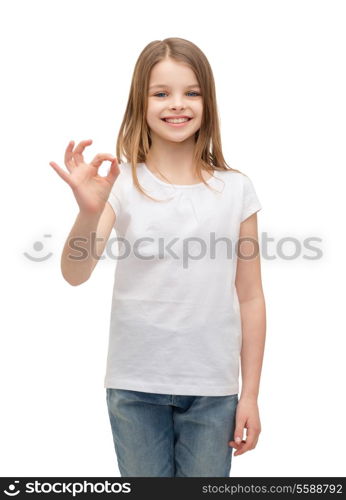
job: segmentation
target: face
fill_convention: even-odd
[[[192,69],[185,64],[168,59],[159,62],[152,69],[150,76],[148,95],[148,106],[146,119],[151,132],[151,137],[153,141],[157,135],[162,139],[174,142],[181,142],[191,138],[194,140],[194,134],[200,129],[202,117],[203,103],[201,92],[197,79]],[[166,117],[177,117],[182,115],[190,118],[188,121],[176,124],[168,123],[162,119]]]

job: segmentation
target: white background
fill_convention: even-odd
[[[55,160],[64,169],[63,154],[69,140],[94,139],[85,156],[89,161],[97,152],[115,153],[116,136],[125,110],[134,65],[142,49],[151,41],[173,36],[189,39],[205,52],[214,72],[221,125],[223,152],[229,165],[246,173],[252,179],[263,208],[258,214],[259,232],[271,238],[266,250],[262,247],[262,276],[267,309],[267,336],[259,399],[262,430],[256,449],[233,458],[231,476],[345,476],[345,223],[345,134],[346,130],[345,1],[173,1],[29,1],[2,2],[0,14],[1,60],[1,284],[2,294],[0,368],[1,393],[0,476],[119,476],[106,404],[104,382],[115,259],[99,262],[90,280],[77,288],[67,284],[60,273],[60,255],[79,208],[70,189],[48,163]],[[317,255],[303,243],[309,237],[321,238],[311,244],[321,249],[322,257],[314,261],[306,258]],[[298,250],[296,259],[280,259],[276,247],[281,244],[286,257]],[[24,251],[36,258],[52,253],[50,258],[38,263],[24,256]],[[35,241],[42,244],[42,250],[34,250]],[[297,243],[283,242],[283,238],[293,238]]]

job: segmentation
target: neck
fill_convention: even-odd
[[[159,137],[152,137],[152,143],[145,162],[148,168],[154,172],[159,173],[168,178],[173,179],[179,182],[186,181],[188,182],[197,180],[196,168],[193,162],[193,157],[195,145],[194,138],[193,136],[188,139],[180,143],[164,140]]]

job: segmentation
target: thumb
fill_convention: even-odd
[[[243,438],[244,423],[238,423],[236,426],[236,428],[234,434],[234,441],[239,445],[241,442]]]

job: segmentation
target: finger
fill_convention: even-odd
[[[242,443],[242,447],[235,452],[234,455],[237,456],[242,454],[254,448],[254,441],[252,440],[247,439],[245,443]]]
[[[120,173],[120,170],[117,159],[115,157],[113,161],[112,161],[110,169],[108,174],[106,178],[108,182],[109,182],[113,185],[114,182]]]
[[[108,153],[98,153],[93,159],[90,164],[91,165],[97,168],[99,168],[101,164],[105,161],[112,161],[114,160],[114,156]]]
[[[257,433],[256,434],[255,439],[254,441],[254,445],[253,445],[255,448],[259,439],[260,431]]]
[[[70,179],[70,175],[68,174],[62,169],[54,162],[50,162],[49,164],[51,165],[60,177],[72,187]]]
[[[76,166],[78,166],[78,164],[84,162],[83,154],[85,147],[90,145],[92,142],[92,140],[90,138],[89,140],[85,140],[80,142],[77,146],[72,153]]]
[[[236,427],[234,433],[234,440],[237,444],[241,443],[242,439],[243,439],[245,422],[238,420],[236,423]]]
[[[254,442],[253,444],[253,448],[255,448],[257,445],[258,441],[258,437],[257,437]]]
[[[73,171],[71,170],[76,167],[72,153],[74,145],[74,141],[70,141],[65,151],[64,161],[65,165],[69,171],[69,172]]]
[[[230,441],[228,442],[229,446],[230,446],[237,449],[241,448],[246,441],[244,439],[241,443],[237,443],[234,441]]]
[[[248,428],[247,429],[247,433],[246,440],[242,442],[242,444],[241,448],[236,451],[234,455],[239,455],[244,453],[254,448],[257,435],[259,435],[250,427]]]
[[[246,443],[246,440],[244,440],[239,444],[237,445],[235,450],[234,455],[238,455],[238,453],[242,450]]]

